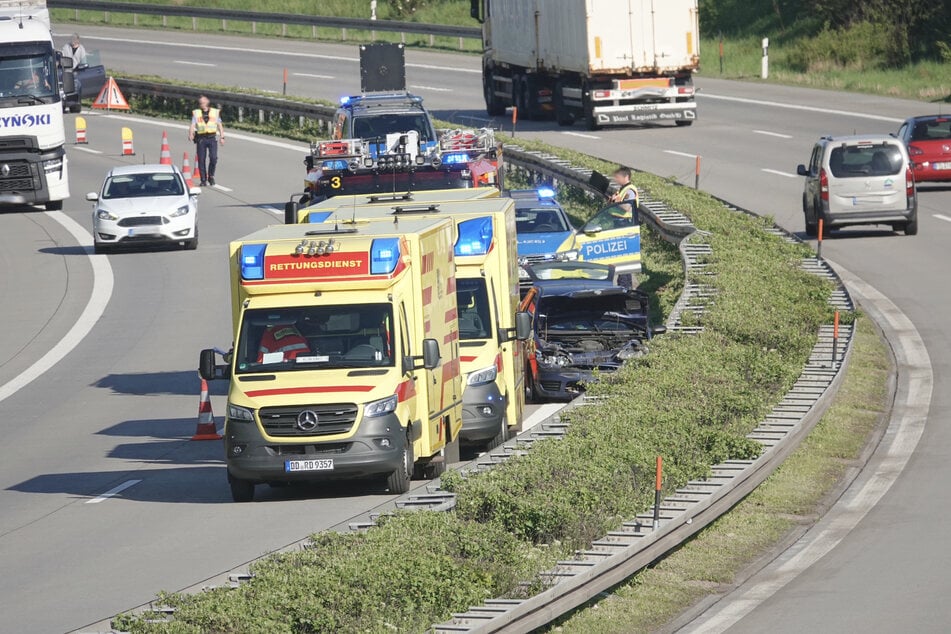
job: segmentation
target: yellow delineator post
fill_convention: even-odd
[[[87,144],[86,126],[87,126],[85,117],[77,116],[75,119],[76,144]]]
[[[127,127],[123,127],[121,131],[122,147],[122,156],[130,156],[135,155],[133,144],[133,133],[131,129]]]

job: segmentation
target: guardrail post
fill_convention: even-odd
[[[107,23],[109,22],[109,11],[104,11],[104,22]]]
[[[77,22],[79,19],[79,9],[75,9],[74,12],[74,18]]]
[[[168,16],[164,15],[162,17],[162,23],[163,27],[167,27],[168,26],[167,17]]]
[[[224,17],[221,21],[221,27],[222,31],[227,31],[227,19],[224,19]]]
[[[406,34],[405,32],[401,32],[400,34],[401,38],[401,43],[405,45],[406,43]]]
[[[264,125],[265,121],[265,112],[262,108],[259,111],[259,123]]]
[[[435,36],[431,34],[430,33],[429,40],[429,45],[430,47],[434,47],[435,45]]]
[[[463,50],[464,48],[464,38],[460,36],[458,39],[459,46],[459,50]]]
[[[132,14],[133,20],[133,26],[137,26],[138,24],[138,14],[134,13]]]
[[[243,122],[244,118],[244,108],[242,107],[238,107],[238,119],[239,123]]]
[[[653,516],[653,522],[652,526],[655,531],[659,529],[660,525],[660,512],[662,485],[663,477],[662,478],[663,461],[662,456],[658,455],[656,459],[655,486],[655,496]]]
[[[371,32],[371,40],[376,40],[376,32],[377,31],[373,30]]]
[[[317,29],[316,25],[312,25],[312,39],[317,39]]]
[[[347,30],[344,26],[344,28],[341,28],[341,40],[346,42],[347,38]]]
[[[193,16],[192,19],[192,27],[193,31],[197,31],[197,18]]]
[[[299,126],[302,130],[305,126],[305,118],[302,114],[300,117],[299,115]]]
[[[254,21],[251,22],[252,34],[256,34],[256,27],[257,23]]]
[[[287,26],[286,24],[282,24],[282,37],[286,37],[287,35]]]

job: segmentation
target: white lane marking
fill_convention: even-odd
[[[84,147],[77,145],[73,145],[72,149],[93,154],[102,154],[103,152],[92,148]]]
[[[228,132],[227,138],[241,140],[277,148],[301,152],[306,154],[310,153],[309,149],[303,146],[262,138],[254,137],[237,133]],[[153,120],[124,115],[112,114],[103,114],[102,117],[124,121],[174,129],[187,130],[189,126],[164,120]]]
[[[930,408],[934,382],[931,360],[923,340],[911,320],[890,300],[876,289],[840,266],[834,265],[852,294],[859,299],[861,306],[887,331],[892,333],[889,343],[893,346],[899,376],[892,416],[879,446],[859,476],[826,515],[798,541],[734,592],[726,596],[681,631],[709,633],[723,632],[738,622],[837,546],[881,500],[901,474],[912,456],[924,431]]]
[[[296,72],[292,73],[293,76],[310,78],[319,79],[331,80],[336,78],[334,76],[318,74],[308,73],[301,73]]]
[[[951,217],[941,214],[933,214],[934,218],[948,222],[951,222]]]
[[[211,186],[213,188],[220,191],[224,192],[229,193],[233,191],[233,189],[220,185],[216,184]]]
[[[199,62],[180,60],[174,60],[174,64],[188,65],[204,67],[214,67],[217,65],[212,63]]]
[[[89,300],[80,316],[63,338],[58,341],[53,347],[24,371],[0,387],[0,402],[8,398],[55,366],[73,350],[93,328],[103,314],[112,294],[114,282],[113,272],[107,256],[93,254],[93,236],[74,220],[62,212],[46,212],[49,217],[64,227],[84,250],[89,259],[93,274],[93,287]]]
[[[94,498],[87,500],[85,504],[97,504],[115,496],[125,490],[141,482],[141,479],[133,479],[125,482]]]
[[[699,91],[697,95],[704,98],[771,107],[844,116],[896,123],[902,123],[904,119],[851,111],[831,109],[812,106],[784,103],[772,101],[717,95]]]
[[[763,168],[760,170],[766,173],[777,175],[788,178],[798,178],[798,175],[787,172],[765,168]]]
[[[261,49],[252,49],[236,47],[164,41],[140,40],[136,39],[95,36],[84,36],[84,39],[90,40],[133,44],[141,45],[175,47],[210,50],[249,53],[268,55],[351,62],[355,63],[359,62],[359,58],[321,54]],[[471,69],[424,64],[406,63],[405,67],[473,74],[482,74],[482,69]]]
[[[444,92],[453,92],[453,90],[448,88],[437,87],[421,85],[410,85],[410,88],[427,91]]]
[[[562,134],[581,138],[592,139],[600,139],[600,136],[582,133],[569,131],[562,131]]]
[[[522,426],[522,431],[526,431],[536,426],[544,420],[562,410],[566,404],[553,403],[541,405],[541,406],[523,421]]]
[[[753,130],[754,133],[778,138],[787,139],[791,139],[794,137],[791,135],[763,130]]]
[[[678,156],[689,158],[696,158],[697,155],[689,153],[682,152],[670,150],[664,150],[665,153],[673,155]]]
[[[284,210],[268,205],[262,205],[258,207],[265,211],[267,211],[279,215],[284,216]]]

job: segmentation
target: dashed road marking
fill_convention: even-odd
[[[320,74],[292,72],[292,76],[311,78],[316,79],[320,79],[331,80],[336,78],[333,76]]]
[[[581,138],[592,139],[600,139],[600,136],[582,133],[569,131],[562,131],[562,134]]]
[[[778,108],[837,115],[896,123],[903,123],[903,119],[873,114],[832,109],[771,101],[711,94],[704,92],[697,92],[699,98],[706,99],[719,100],[740,103]]]
[[[141,482],[141,479],[133,479],[125,482],[96,497],[86,501],[86,504],[98,504],[117,495],[123,491]]]
[[[77,145],[73,146],[72,145],[72,149],[92,154],[103,154],[103,152],[92,148],[84,147]]]
[[[448,88],[437,87],[421,85],[411,85],[410,88],[427,91],[442,92],[453,92],[453,90]]]
[[[753,130],[754,133],[778,138],[787,139],[791,139],[794,137],[791,135],[763,130]]]
[[[689,158],[695,158],[698,156],[695,154],[671,150],[664,150],[665,153],[673,155],[678,156]]]
[[[784,177],[789,178],[798,178],[797,174],[776,170],[766,168],[762,168],[761,171],[767,173]]]
[[[174,60],[175,64],[187,65],[205,67],[214,67],[217,65],[212,63],[198,62],[182,60]]]
[[[228,193],[233,192],[233,189],[220,185],[216,184],[211,186],[213,188],[220,191]]]
[[[951,222],[951,217],[941,214],[934,214],[933,217],[947,222]]]

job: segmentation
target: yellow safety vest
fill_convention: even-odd
[[[610,213],[613,217],[621,219],[630,220],[633,218],[633,207],[639,206],[639,193],[636,188],[632,183],[628,183],[620,189],[617,195],[618,202],[614,204],[618,205],[611,209]],[[627,199],[627,195],[631,192],[635,193],[633,200]],[[625,201],[628,204],[624,205]],[[633,205],[630,208],[628,205]]]
[[[627,200],[627,196],[630,192],[634,192],[634,196],[633,201],[635,205],[639,204],[639,193],[636,188],[631,182],[622,187],[619,191],[618,195],[621,201]]]
[[[207,124],[204,120],[204,112],[200,109],[193,110],[193,117],[195,121],[196,129],[196,134],[202,135],[209,134],[216,134],[218,130],[219,109],[214,108],[209,108],[208,115],[208,119]]]

